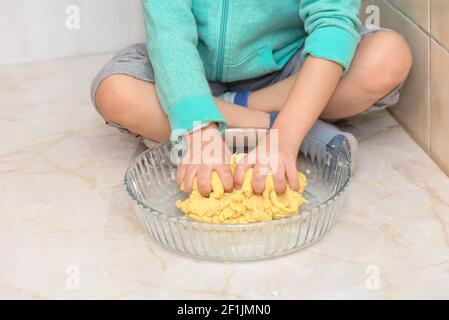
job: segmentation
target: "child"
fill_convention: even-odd
[[[225,127],[269,128],[278,130],[277,169],[271,168],[277,193],[283,193],[287,183],[295,190],[299,188],[296,173],[296,158],[300,145],[311,139],[317,139],[334,148],[346,149],[353,163],[356,143],[351,135],[317,119],[331,121],[348,117],[373,109],[380,109],[395,104],[399,98],[399,89],[410,71],[412,59],[409,47],[400,35],[390,30],[362,28],[358,15],[360,1],[354,0],[143,0],[147,38],[147,44],[136,44],[119,52],[103,69],[92,84],[92,99],[98,110],[107,122],[132,133],[157,142],[175,139],[184,132],[189,139],[195,131],[209,130],[215,142],[217,150],[225,148],[221,133]],[[244,173],[250,166],[254,166],[253,181],[254,192],[261,193],[265,185],[264,165],[258,161],[239,165],[233,174],[223,158],[213,162],[196,164],[186,161],[181,164],[178,171],[177,181],[189,193],[194,177],[198,178],[199,191],[204,195],[211,193],[210,178],[212,171],[218,172],[226,191],[241,187]],[[202,149],[207,142],[202,141]],[[193,158],[202,156],[191,154]]]

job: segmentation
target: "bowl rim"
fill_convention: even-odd
[[[151,206],[139,199],[132,189],[129,176],[132,169],[147,153],[156,148],[164,147],[172,143],[170,142],[163,142],[158,145],[147,149],[131,161],[125,172],[124,179],[124,185],[129,197],[147,213],[161,215],[164,219],[173,220],[179,223],[195,225],[199,225],[211,228],[218,228],[232,229],[241,228],[262,227],[268,225],[286,223],[301,218],[303,215],[310,214],[317,208],[321,208],[338,199],[343,195],[347,188],[351,179],[350,169],[350,165],[348,161],[344,160],[344,166],[347,167],[348,174],[342,186],[330,197],[321,203],[314,207],[298,213],[291,216],[274,219],[270,221],[266,221],[246,223],[224,224],[204,222],[194,220],[187,217],[186,215],[177,217],[169,214]],[[241,130],[241,128],[236,128],[237,130]],[[318,141],[316,142],[323,143]]]

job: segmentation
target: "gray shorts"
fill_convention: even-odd
[[[145,43],[139,43],[130,46],[116,53],[113,57],[111,61],[106,64],[92,82],[91,89],[91,96],[92,102],[95,107],[95,96],[100,83],[109,76],[117,74],[123,74],[133,77],[137,79],[154,83],[154,72],[148,56]],[[266,75],[257,78],[229,83],[224,83],[208,81],[213,95],[218,96],[228,91],[253,91],[261,89],[274,84],[296,73],[302,67],[304,60],[301,55],[301,48],[287,63],[284,68],[276,72]],[[367,112],[381,110],[393,105],[398,102],[402,85],[400,85],[384,97],[375,103]],[[381,30],[390,30],[380,28],[368,29],[364,27],[359,31],[362,39],[371,33]],[[106,121],[108,124],[118,128],[127,133],[134,134],[126,129],[117,124],[110,121]]]

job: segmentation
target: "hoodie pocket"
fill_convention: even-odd
[[[254,78],[268,74],[281,69],[281,67],[274,58],[272,49],[269,45],[250,54],[243,59],[239,62],[235,64],[226,65],[227,77],[226,81],[229,82]]]
[[[259,56],[262,65],[266,74],[268,74],[277,71],[281,69],[281,67],[275,59],[274,57],[273,50],[270,46],[266,46],[259,51]]]

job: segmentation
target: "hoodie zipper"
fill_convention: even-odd
[[[217,69],[216,74],[216,81],[220,81],[222,80],[223,70],[224,54],[224,50],[226,35],[227,24],[228,14],[229,0],[223,0],[222,11],[221,19],[220,38],[219,46],[218,51],[217,65],[216,68]]]

